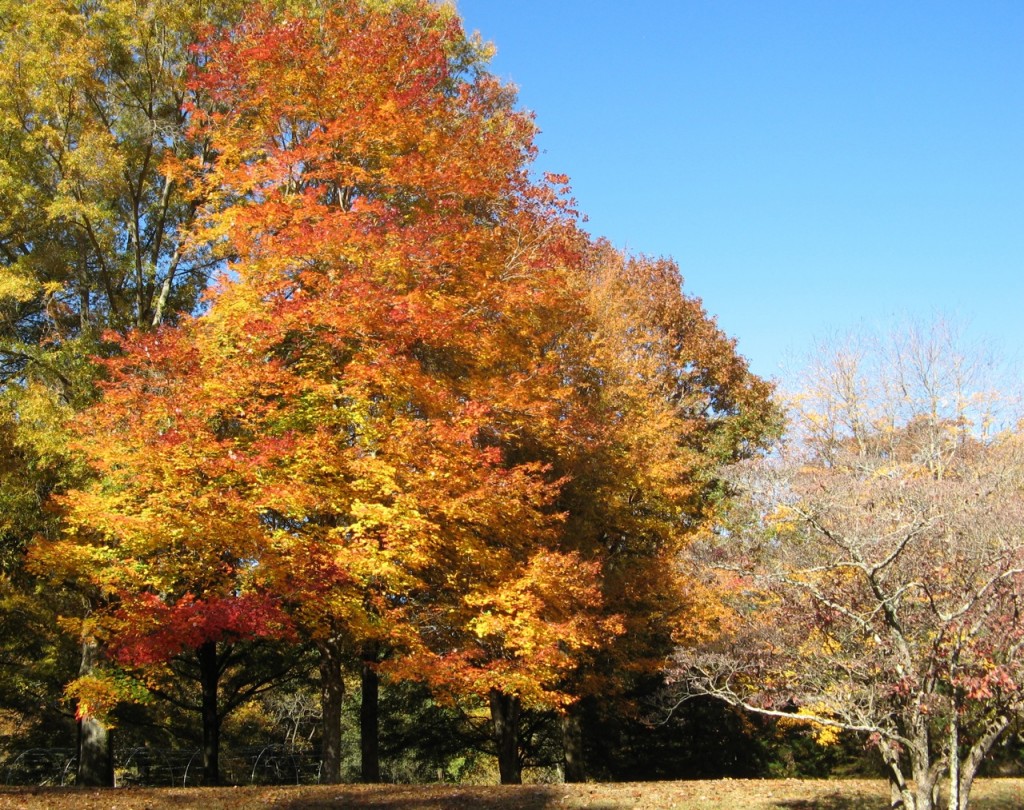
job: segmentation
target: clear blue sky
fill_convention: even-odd
[[[540,169],[568,173],[589,230],[635,252],[676,258],[688,292],[700,297],[760,375],[780,377],[788,357],[806,354],[813,339],[866,322],[875,326],[896,318],[950,314],[1014,355],[1024,346],[1024,0],[641,0],[636,3],[595,0],[456,0],[465,25],[497,46],[492,72],[518,86],[522,106],[534,111],[542,131]]]

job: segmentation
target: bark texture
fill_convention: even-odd
[[[322,762],[320,779],[322,783],[337,784],[341,782],[342,738],[342,712],[344,696],[344,681],[342,675],[342,656],[338,645],[328,642],[318,643],[322,718],[323,722],[321,756]]]
[[[494,740],[497,746],[500,780],[502,784],[522,784],[522,779],[519,746],[519,723],[521,711],[521,702],[517,696],[507,694],[496,689],[492,689],[489,696]]]
[[[364,783],[376,783],[381,782],[379,750],[379,677],[375,667],[375,655],[371,658],[365,658],[362,664],[361,679],[360,730],[361,760],[361,778]]]
[[[84,715],[78,722],[78,765],[76,775],[76,785],[88,787],[114,787],[113,749],[113,734],[99,719]],[[82,642],[81,655],[80,674],[84,676],[91,673],[95,667],[99,652],[98,645],[93,640],[86,640]]]

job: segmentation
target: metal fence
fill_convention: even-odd
[[[73,784],[77,763],[76,749],[62,748],[32,748],[21,752],[6,765],[5,776],[5,784],[12,785],[60,786]]]
[[[227,784],[315,784],[319,782],[321,762],[318,756],[311,752],[296,751],[280,744],[232,749],[220,754],[221,781]],[[145,746],[118,752],[115,757],[115,781],[118,786],[181,786],[200,785],[203,780],[202,753],[200,749],[162,749]],[[76,750],[67,748],[34,748],[20,752],[3,765],[4,785],[62,786],[74,784],[77,763]]]

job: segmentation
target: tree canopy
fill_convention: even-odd
[[[865,339],[827,347],[806,375],[806,386],[793,403],[791,439],[774,454],[738,470],[734,481],[746,491],[722,535],[695,548],[695,559],[719,572],[733,611],[729,633],[702,648],[679,651],[671,678],[676,695],[707,694],[753,711],[811,718],[823,740],[843,729],[861,734],[881,753],[896,802],[922,810],[936,806],[938,779],[949,772],[951,808],[965,809],[977,769],[1020,710],[1021,642],[1020,596],[1024,585],[1024,547],[1020,507],[1021,435],[999,371],[983,354],[965,350],[955,331],[940,322],[931,329],[909,328],[872,343]]]
[[[202,715],[205,779],[219,781],[219,731],[227,714],[303,663],[306,649],[320,662],[325,779],[338,779],[343,667],[372,655],[372,669],[395,681],[421,681],[441,703],[489,711],[503,782],[521,779],[524,711],[568,711],[585,698],[623,693],[632,679],[655,672],[675,645],[715,636],[723,617],[716,593],[676,563],[683,548],[714,525],[731,495],[719,466],[756,454],[779,425],[770,385],[754,376],[670,261],[628,256],[583,232],[565,177],[534,172],[535,125],[510,88],[486,71],[487,47],[465,34],[454,8],[421,0],[184,4],[34,1],[0,6],[5,54],[0,187],[0,380],[9,404],[0,440],[19,450],[0,482],[10,564],[30,587],[35,576],[81,597],[79,609],[52,608],[85,645],[79,677],[68,688],[80,721],[97,731],[143,690]],[[193,676],[199,693],[187,700],[172,686]],[[254,650],[249,674],[240,650]]]

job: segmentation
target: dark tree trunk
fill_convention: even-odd
[[[581,715],[581,708],[579,704],[575,704],[567,709],[561,720],[564,760],[564,778],[566,783],[581,783],[586,780]]]
[[[371,652],[363,658],[361,676],[360,738],[361,750],[361,776],[364,783],[380,783],[379,734],[379,677],[375,667],[376,655]]]
[[[221,781],[219,769],[219,747],[220,717],[218,709],[218,689],[220,676],[216,642],[207,641],[197,649],[202,697],[201,711],[202,719],[203,754],[203,784],[208,785],[219,785]]]
[[[322,761],[320,781],[326,784],[337,784],[341,782],[342,740],[342,715],[344,696],[344,682],[342,674],[342,654],[338,644],[330,642],[318,643],[321,696],[321,705],[323,726],[321,756]]]
[[[497,689],[492,689],[489,696],[494,739],[497,745],[500,779],[502,784],[522,784],[521,763],[519,753],[519,723],[521,708],[520,699],[516,696],[507,694]]]
[[[110,730],[96,718],[84,716],[78,722],[78,763],[76,775],[76,784],[89,787],[114,787],[113,749],[113,736]],[[94,670],[98,653],[98,646],[93,640],[85,640],[82,644],[80,675],[88,675]]]
[[[76,784],[80,786],[93,787],[114,787],[113,750],[113,736],[108,728],[95,718],[84,717],[78,721],[78,766],[76,776]]]

